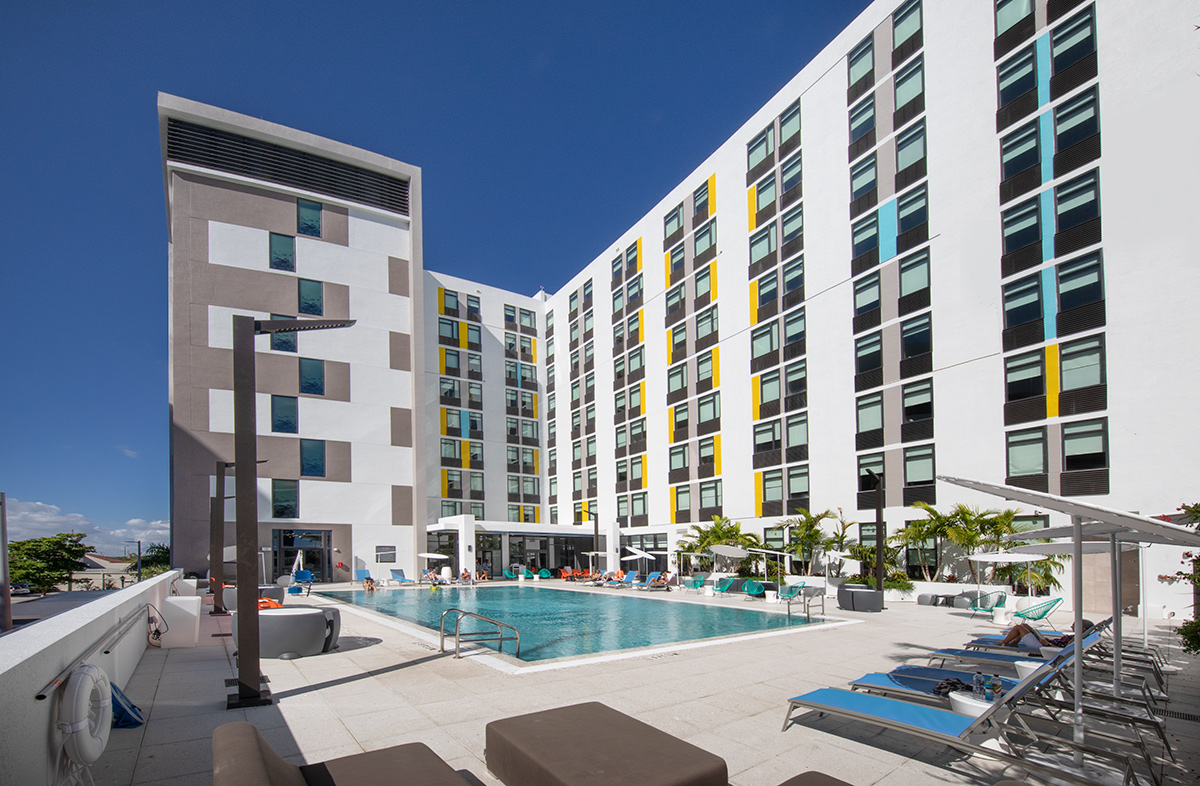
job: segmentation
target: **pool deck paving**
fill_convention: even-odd
[[[783,634],[726,640],[709,646],[680,645],[648,648],[616,657],[529,666],[487,653],[458,658],[438,651],[436,633],[345,606],[338,650],[295,660],[262,659],[274,704],[250,709],[226,710],[226,680],[237,673],[229,617],[202,615],[199,647],[146,651],[125,691],[144,711],[148,723],[135,730],[113,730],[107,750],[91,770],[97,785],[212,784],[212,729],[233,720],[250,720],[282,755],[296,763],[310,763],[408,742],[424,742],[472,784],[499,784],[485,765],[484,730],[489,721],[585,701],[600,701],[726,759],[732,786],[773,786],[806,770],[820,770],[857,786],[931,786],[935,784],[993,784],[1005,778],[1043,782],[1016,769],[867,724],[797,712],[796,720],[781,732],[788,698],[822,687],[845,687],[848,681],[868,672],[888,671],[903,663],[924,663],[930,651],[999,630],[989,619],[960,610],[892,602],[883,614],[844,612],[829,598],[826,615],[851,624],[806,626]],[[1167,718],[1167,729],[1180,762],[1163,764],[1163,784],[1195,784],[1200,776],[1200,665],[1181,651],[1165,622],[1151,622],[1151,640],[1167,648],[1180,670],[1170,676],[1170,709],[1192,718]],[[742,605],[743,598],[700,598],[675,591],[657,595],[673,601]],[[330,604],[316,594],[287,603]],[[1053,617],[1057,627],[1067,629],[1071,618],[1062,613]],[[1138,620],[1126,620],[1127,637],[1140,630]],[[620,757],[620,751],[597,751],[598,755]],[[321,589],[350,589],[348,585],[325,585]],[[429,590],[384,588],[380,592]]]

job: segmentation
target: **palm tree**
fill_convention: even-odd
[[[1065,569],[1065,559],[1053,556],[1047,556],[1037,560],[1032,560],[1028,563],[1013,563],[996,566],[993,571],[993,581],[998,579],[1011,585],[1027,584],[1036,589],[1062,589],[1056,575]],[[1014,532],[1029,532],[1032,536],[1039,527],[1031,522],[1024,522],[1013,526]],[[1044,539],[1031,538],[1027,541],[1015,541],[1004,544],[1009,548],[1035,542],[1049,542]]]
[[[824,538],[821,544],[822,549],[826,556],[831,552],[839,552],[846,553],[855,542],[848,533],[858,523],[853,521],[847,521],[841,508],[838,508],[838,524],[833,533]],[[830,563],[830,574],[834,577],[840,577],[840,572],[843,565],[843,560],[839,558],[835,563]]]
[[[795,517],[781,523],[778,527],[791,527],[791,533],[790,542],[784,545],[784,550],[789,551],[799,557],[804,569],[804,575],[810,574],[813,552],[824,540],[824,533],[820,524],[823,520],[835,518],[834,513],[829,509],[815,514],[804,508],[799,508],[796,512]]]
[[[932,523],[930,519],[919,519],[908,522],[904,527],[889,538],[892,544],[906,549],[910,547],[921,549],[930,538],[935,539],[935,547],[938,542],[935,535],[931,533]],[[933,581],[929,566],[925,560],[921,560],[920,566],[925,581]],[[936,569],[932,575],[937,575]]]
[[[734,522],[723,516],[714,516],[711,525],[705,526],[694,524],[689,529],[690,540],[681,541],[677,547],[682,551],[705,553],[712,545],[729,545],[744,548],[762,548],[762,542],[756,535],[742,532],[740,523]],[[761,555],[753,555],[740,561],[737,567],[737,571],[749,570]]]
[[[943,561],[942,546],[949,533],[951,526],[957,522],[953,514],[943,514],[930,504],[923,502],[917,502],[912,506],[925,512],[925,519],[909,522],[908,527],[896,534],[896,541],[906,546],[920,543],[932,537],[935,541],[935,565],[931,578],[927,566],[922,563],[922,569],[927,581],[940,579]],[[915,529],[910,534],[909,529]]]
[[[1014,518],[1018,512],[1014,508],[1001,511],[990,509],[981,511],[961,503],[954,507],[950,515],[955,520],[946,533],[951,542],[963,549],[968,557],[973,554],[983,550],[998,550],[1002,547],[1004,536],[1015,532]],[[972,583],[980,583],[975,563],[968,559]]]

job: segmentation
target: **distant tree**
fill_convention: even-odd
[[[740,523],[734,522],[723,516],[714,516],[711,525],[703,526],[694,523],[689,530],[690,539],[682,541],[677,545],[680,551],[699,553],[706,553],[712,545],[727,545],[745,548],[762,548],[762,542],[755,534],[742,532]],[[751,570],[754,563],[762,555],[752,555],[739,562],[737,569],[739,573]],[[710,560],[702,557],[700,561],[702,566]]]
[[[93,547],[83,544],[84,534],[76,533],[61,533],[52,536],[13,542],[9,546],[9,562],[11,581],[30,583],[42,594],[52,591],[57,584],[68,582],[73,571],[86,570],[88,566],[79,560],[85,555],[94,551]]]
[[[820,524],[823,520],[836,518],[834,512],[828,509],[819,513],[813,513],[806,509],[801,508],[796,511],[795,516],[779,525],[781,527],[790,527],[790,540],[784,549],[798,556],[803,566],[803,575],[810,575],[814,550],[823,542],[824,534]]]
[[[163,573],[171,568],[171,558],[169,545],[159,543],[150,543],[143,552],[141,559],[142,578],[148,578]],[[125,572],[136,574],[138,571],[136,554],[131,564]]]
[[[849,535],[850,530],[857,525],[857,522],[847,520],[842,509],[838,507],[838,523],[833,533],[824,538],[821,544],[822,549],[825,553],[824,558],[828,562],[830,552],[846,553],[851,545],[855,543],[854,539]],[[840,557],[835,560],[829,562],[830,575],[834,577],[840,577],[844,561]]]
[[[946,514],[939,512],[935,507],[924,502],[918,502],[912,505],[925,513],[925,519],[909,522],[908,527],[896,534],[896,540],[907,545],[912,545],[930,538],[935,539],[935,566],[930,577],[927,564],[921,566],[927,581],[940,580],[943,562],[942,547],[949,534],[949,530],[957,521],[954,513]]]

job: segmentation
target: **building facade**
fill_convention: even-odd
[[[598,521],[610,561],[619,542],[655,552],[664,566],[690,526],[723,515],[781,545],[784,521],[799,509],[841,509],[846,519],[873,522],[878,476],[889,533],[924,515],[911,504],[1004,506],[1002,501],[935,482],[937,473],[995,480],[1151,514],[1170,512],[1190,494],[1198,426],[1186,413],[1199,336],[1183,326],[1179,299],[1200,280],[1183,228],[1195,202],[1185,184],[1198,169],[1194,152],[1155,140],[1165,129],[1193,127],[1194,27],[1182,0],[1146,7],[1126,0],[1000,0],[965,4],[944,0],[876,1],[660,202],[555,292],[526,297],[420,268],[419,250],[396,251],[413,278],[404,309],[413,372],[423,377],[399,408],[416,410],[408,480],[427,496],[411,503],[414,543],[395,552],[444,551],[456,570],[480,560],[551,567],[581,563]],[[1187,593],[1155,578],[1176,569],[1180,550],[1162,547],[1142,559],[1151,615],[1187,608]],[[904,554],[914,572],[929,555],[928,543]],[[357,545],[353,555],[373,569],[388,566]],[[1031,522],[1061,523],[1038,511],[1025,510]],[[872,523],[850,533],[869,542]]]

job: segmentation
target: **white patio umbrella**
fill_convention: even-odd
[[[1012,551],[998,551],[996,552],[987,552],[971,555],[967,558],[971,561],[1000,564],[1029,563],[1046,559],[1048,555],[1033,556],[1027,553],[1016,553]],[[1031,567],[1027,581],[1028,596],[1032,597]],[[977,591],[981,588],[977,580]]]
[[[780,582],[782,585],[782,577],[784,573],[783,568],[783,559],[781,558],[788,556],[789,553],[775,550],[761,549],[752,548],[747,550],[753,553],[760,553],[766,555],[772,554],[781,557],[777,561],[779,564],[779,574],[781,578]]]
[[[655,556],[643,550],[630,546],[625,546],[626,549],[631,552],[632,555],[622,558],[622,561],[627,561],[631,559],[636,559],[641,560],[648,559],[654,562]],[[639,572],[644,565],[639,565]]]
[[[738,560],[744,559],[750,555],[748,551],[742,548],[729,545],[719,544],[708,547],[712,554]]]
[[[582,553],[589,557],[589,570],[594,572],[596,559],[607,559],[607,552],[597,551],[590,551]]]
[[[429,560],[447,560],[450,558],[444,554],[429,552],[422,553],[418,553],[417,556],[426,560],[425,568],[425,572],[427,572],[429,568],[428,564]],[[418,580],[418,585],[423,579],[423,572]]]

